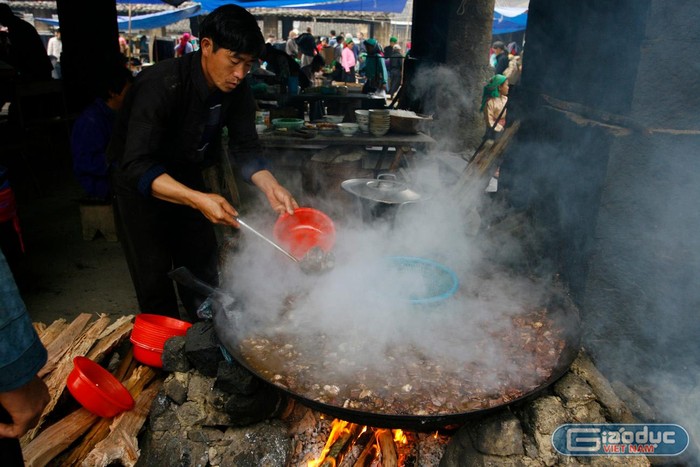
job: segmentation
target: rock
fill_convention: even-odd
[[[221,440],[224,438],[224,432],[215,428],[203,427],[200,429],[193,429],[187,432],[187,438],[194,442],[203,443],[208,445]]]
[[[202,401],[206,400],[210,397],[214,384],[214,378],[205,376],[195,372],[191,374],[188,386],[187,400],[192,401]]]
[[[187,396],[189,379],[189,374],[177,372],[169,375],[164,382],[162,390],[169,398],[179,405],[183,404],[187,400]]]
[[[187,358],[193,367],[199,372],[206,376],[215,377],[218,369],[218,365],[224,358],[220,348],[220,342],[215,332],[212,322],[204,321],[195,323],[192,327],[188,329],[186,336],[185,351]]]
[[[260,388],[260,379],[239,364],[234,362],[230,363],[226,361],[221,361],[218,368],[215,386],[216,387],[230,394],[252,395]]]
[[[139,467],[161,467],[165,466],[194,467],[210,465],[208,461],[208,450],[205,444],[193,442],[181,436],[179,431],[165,432],[156,442],[155,437],[148,436],[141,451],[141,455],[136,465]]]
[[[269,384],[261,384],[260,388],[255,394],[248,396],[236,394],[232,394],[225,405],[225,411],[231,416],[231,424],[234,426],[245,426],[260,422],[266,419],[274,416],[285,409],[287,402],[287,398],[280,390]]]
[[[472,442],[469,427],[465,426],[458,430],[447,445],[443,455],[440,460],[439,467],[462,467],[466,466],[475,467],[486,467],[485,455],[476,450]]]
[[[192,427],[205,421],[207,417],[207,413],[203,402],[189,401],[180,406],[176,406],[175,411],[178,420],[182,427]]]
[[[637,467],[647,467],[653,464],[644,456],[622,456],[618,457],[614,456],[596,456],[590,458],[590,466],[595,467],[609,467],[614,466]],[[672,463],[669,465],[677,465]]]
[[[287,432],[287,427],[277,419],[270,422],[261,423],[243,429],[229,428],[224,435],[230,442],[220,449],[220,460],[217,464],[223,466],[252,467],[265,466],[274,467],[287,465],[287,456],[291,449],[291,440]]]
[[[524,455],[523,438],[523,431],[519,421],[509,410],[503,410],[493,415],[480,420],[478,424],[472,428],[472,437],[474,441],[474,447],[479,451],[485,454],[489,454],[499,456],[520,455]]]
[[[551,434],[544,434],[537,430],[536,430],[533,435],[538,451],[538,457],[546,466],[550,467],[559,464],[559,458],[551,442]]]
[[[606,423],[607,421],[605,417],[603,408],[597,401],[593,400],[584,405],[580,405],[570,408],[570,411],[574,422],[583,423]]]
[[[561,397],[568,407],[578,404],[585,404],[595,399],[595,395],[592,389],[581,377],[569,372],[565,375],[555,384],[553,389],[555,393]]]
[[[156,431],[166,431],[172,429],[179,429],[180,425],[173,409],[173,404],[162,390],[156,397],[153,402],[149,413],[149,425],[151,430]]]
[[[527,409],[526,412],[530,425],[536,428],[536,431],[546,435],[550,435],[560,426],[568,422],[568,415],[566,410],[557,396],[543,396],[533,401]]]
[[[168,339],[165,343],[162,355],[163,370],[170,372],[187,372],[191,367],[191,366],[185,354],[185,348],[186,340],[184,336],[178,336]]]

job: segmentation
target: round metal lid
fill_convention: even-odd
[[[346,191],[358,197],[376,202],[391,204],[400,204],[416,202],[421,200],[422,196],[418,193],[408,188],[405,183],[385,178],[369,179],[360,178],[362,179],[352,179],[346,180],[341,183],[341,187]]]

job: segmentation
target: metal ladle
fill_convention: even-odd
[[[234,217],[234,218],[238,224],[257,236],[281,252],[294,262],[299,264],[299,260],[286,250],[275,242],[264,235],[248,224],[239,217]]]

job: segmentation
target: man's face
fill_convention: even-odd
[[[254,58],[249,54],[235,52],[224,48],[218,48],[216,52],[213,51],[213,41],[208,38],[202,38],[200,45],[202,52],[202,66],[204,74],[210,89],[218,89],[223,92],[227,93],[233,91],[241,82],[246,76],[250,70],[254,62]]]

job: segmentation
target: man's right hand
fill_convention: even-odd
[[[239,227],[234,219],[238,214],[234,207],[223,196],[213,193],[206,193],[192,189],[174,179],[169,175],[165,173],[154,179],[151,186],[152,195],[159,199],[177,204],[189,206],[200,211],[211,223],[228,225],[234,227]]]
[[[11,391],[0,393],[0,405],[8,412],[12,419],[12,423],[0,423],[0,437],[7,438],[19,438],[36,425],[39,421],[44,409],[50,400],[48,389],[46,385],[39,377],[35,376],[30,382],[19,388]]]

